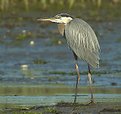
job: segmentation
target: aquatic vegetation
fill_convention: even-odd
[[[54,45],[61,45],[62,43],[62,41],[60,39],[56,38],[52,38],[51,42],[53,46]]]
[[[23,30],[22,33],[18,34],[16,37],[17,40],[23,40],[30,37],[32,34],[31,32],[27,32],[26,30]]]
[[[81,14],[78,16],[82,16],[84,18],[89,19],[90,16],[90,19],[95,18],[97,20],[104,20],[105,17],[110,20],[110,19],[114,18],[115,19],[121,19],[121,15],[120,11],[121,7],[120,8],[121,2],[120,0],[77,0],[79,1],[73,0],[58,0],[60,1],[54,0],[35,0],[31,1],[27,0],[20,0],[22,1],[16,0],[0,0],[0,12],[4,12],[2,13],[4,16],[5,12],[10,12],[14,14],[16,14],[18,12],[25,11],[29,12],[30,11],[38,11],[42,13],[44,12],[42,11],[47,11],[58,12],[62,11],[71,12],[73,15],[73,11],[77,10],[76,11],[77,14]],[[88,14],[88,18],[87,16]]]
[[[99,8],[100,7],[106,2],[105,0],[89,0],[91,1],[85,0],[77,0],[79,1],[73,0],[66,0],[68,1],[62,0],[58,0],[60,1],[54,0],[33,0],[35,1],[24,0],[18,1],[20,0],[16,0],[16,4],[14,0],[8,1],[10,0],[0,0],[1,5],[0,6],[1,10],[6,10],[11,7],[17,7],[18,4],[22,4],[25,10],[29,10],[31,6],[36,5],[37,5],[37,8],[39,3],[40,6],[39,7],[43,8],[41,9],[46,9],[52,5],[52,6],[54,5],[61,6],[61,7],[65,5],[70,8],[71,8],[78,4],[79,5],[83,7],[84,7],[88,4],[91,4]],[[111,3],[115,5],[117,5],[121,3],[121,1],[119,0],[110,0],[112,1],[107,1],[107,2],[111,4]]]
[[[33,60],[33,63],[36,64],[47,64],[47,61],[46,61],[42,59],[37,59]]]
[[[55,77],[49,76],[48,79],[48,81],[55,81],[59,80],[59,77],[53,76]]]
[[[56,108],[52,107],[48,107],[44,109],[44,112],[48,113],[57,114],[58,114],[58,110]]]
[[[119,37],[116,41],[116,42],[121,43],[121,37]]]
[[[67,75],[71,76],[76,75],[76,74],[75,70],[74,72],[70,72],[56,71],[50,71],[49,74],[53,74],[57,75],[55,74],[63,75]],[[96,75],[95,74],[98,76],[100,76],[102,74],[108,74],[116,72],[121,72],[119,71],[111,71],[113,72],[109,71],[92,71],[92,74]],[[82,71],[84,72],[80,72],[82,76],[83,75],[87,75],[88,72],[86,71]]]

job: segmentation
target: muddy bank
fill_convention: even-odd
[[[1,113],[18,114],[18,113],[21,114],[112,114],[116,113],[117,114],[121,114],[121,103],[113,102],[98,102],[94,104],[86,104],[88,103],[82,104],[75,104],[75,105],[71,103],[66,103],[62,102],[55,105],[49,106],[39,106],[27,107],[19,108],[21,107],[17,108],[11,108],[1,109]]]

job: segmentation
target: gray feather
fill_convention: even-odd
[[[68,23],[65,27],[65,35],[67,42],[69,46],[74,52],[78,57],[79,58],[84,60],[89,64],[94,67],[98,67],[99,65],[99,53],[100,47],[96,36],[94,32],[90,26],[89,24],[88,24],[84,21],[80,19],[76,18],[74,19]]]

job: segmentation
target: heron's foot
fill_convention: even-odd
[[[86,105],[93,105],[97,103],[93,100],[95,99],[91,99],[89,103]]]
[[[75,107],[79,106],[79,103],[75,102],[73,102],[73,106]]]

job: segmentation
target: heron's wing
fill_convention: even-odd
[[[70,47],[75,53],[78,57],[84,60],[89,64],[94,67],[100,66],[99,65],[99,53],[100,47],[96,36],[94,32],[90,26],[84,21],[80,19],[76,18],[73,20],[65,26],[65,35],[67,42]]]

